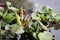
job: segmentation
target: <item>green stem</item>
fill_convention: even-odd
[[[40,28],[39,27],[39,23],[37,27],[36,33],[38,33]]]
[[[38,22],[36,33],[36,40],[38,40],[38,35],[40,27],[39,28],[39,24]]]
[[[2,40],[2,34],[0,32],[0,40]]]
[[[44,29],[46,30],[47,29],[46,26],[42,24],[39,20],[37,20],[43,28]]]
[[[3,15],[3,17],[4,15],[5,17],[8,12],[8,10],[6,10],[6,11]]]
[[[22,20],[22,22],[24,18],[23,11],[23,7],[21,7],[21,10]]]

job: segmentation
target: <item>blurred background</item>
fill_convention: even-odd
[[[20,8],[22,6],[27,9],[29,9],[30,6],[31,9],[34,8],[34,6],[36,3],[40,5],[41,6],[47,5],[51,7],[51,9],[52,7],[54,11],[60,13],[60,0],[0,0],[0,3],[6,3],[4,2],[8,1],[12,2],[12,5],[18,8]]]
[[[0,3],[6,3],[4,2],[9,1],[13,4],[11,5],[17,8],[20,8],[22,6],[26,9],[34,9],[35,8],[35,4],[37,4],[41,6],[39,7],[46,5],[51,7],[54,11],[55,12],[60,13],[60,0],[0,0]],[[52,28],[50,28],[52,32],[53,35],[55,35],[54,39],[55,37],[55,40],[60,40],[60,28],[59,30],[55,30]]]

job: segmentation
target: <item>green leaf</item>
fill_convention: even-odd
[[[4,16],[3,15],[4,10],[3,7],[0,7],[0,16]]]
[[[10,30],[12,34],[15,34],[16,30],[20,27],[16,24],[14,24],[10,26],[12,28]]]
[[[51,33],[46,31],[43,32],[38,34],[39,40],[52,40],[53,38]]]
[[[17,34],[21,34],[24,33],[24,26],[23,28],[22,26],[18,28],[15,33]]]
[[[47,17],[43,15],[45,14],[40,14],[40,18],[43,20],[47,19],[45,18]]]
[[[23,27],[16,24],[12,24],[14,25],[11,25],[11,30],[9,30],[13,33],[11,34],[20,34],[24,33],[24,28]]]
[[[10,30],[10,25],[8,24],[6,25],[5,26],[5,30]]]
[[[34,32],[33,35],[34,38],[36,38],[36,32]]]
[[[3,15],[3,20],[7,22],[5,23],[8,23],[13,22],[11,21],[15,19],[14,12],[11,10],[6,10],[6,11]],[[8,14],[8,12],[9,12],[9,13]]]
[[[34,32],[33,33],[33,37],[37,40],[39,40],[38,34],[40,33]]]
[[[31,32],[34,31],[32,32],[36,31],[37,27],[37,22],[34,22],[30,21],[29,26]]]
[[[19,9],[16,8],[11,6],[11,2],[6,1],[8,2],[6,2],[8,9],[15,11]]]
[[[39,17],[38,13],[32,13],[31,15],[32,19],[37,20],[41,20],[40,15]]]
[[[55,17],[55,19],[58,23],[60,20],[60,14],[56,14]]]
[[[11,7],[11,2],[6,1],[8,2],[6,2],[8,9],[9,7],[10,5]]]
[[[3,7],[0,7],[0,13],[3,13],[4,9]]]
[[[7,15],[3,16],[3,19],[8,23],[12,22],[13,19],[14,21],[15,17],[9,14],[5,14]]]
[[[44,25],[38,20],[37,20],[44,30],[47,30],[47,27]]]
[[[41,13],[45,13],[49,15],[50,14],[52,13],[52,9],[51,8],[47,6],[43,6],[41,10]]]
[[[6,21],[0,20],[0,26],[1,24],[4,28],[7,23],[5,22]]]

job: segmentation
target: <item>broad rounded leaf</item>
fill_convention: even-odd
[[[38,34],[39,40],[52,40],[53,38],[51,33],[46,31],[42,32],[44,33],[40,33]]]
[[[12,24],[14,25],[11,25],[11,30],[12,34],[20,34],[24,33],[24,28],[23,27],[16,24]]]
[[[58,23],[60,20],[60,14],[56,14],[55,17],[55,19]]]
[[[43,6],[41,10],[41,13],[51,14],[52,13],[52,9],[51,8],[47,6]]]
[[[8,23],[12,22],[13,19],[14,21],[15,17],[10,14],[5,14],[7,15],[3,16],[3,19]]]
[[[21,34],[24,33],[24,28],[23,27],[19,27],[16,31],[15,33],[17,34]]]
[[[14,24],[10,26],[12,28],[10,30],[12,34],[16,34],[15,33],[19,27],[17,24]]]

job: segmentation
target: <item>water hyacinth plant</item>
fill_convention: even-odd
[[[40,10],[36,11],[32,10],[29,10],[33,12],[29,12],[32,14],[24,15],[27,13],[30,13],[25,11],[24,10],[22,6],[20,9],[15,9],[17,8],[12,7],[10,2],[6,2],[7,8],[5,11],[1,8],[0,9],[0,40],[53,40],[53,34],[52,36],[51,32],[47,31],[47,27],[49,30],[49,28],[54,26],[54,29],[59,29],[60,27],[60,23],[59,25],[60,21],[60,14],[56,14],[55,16],[51,15],[53,14],[53,12],[51,8],[47,6],[43,6]],[[26,16],[28,16],[29,15],[29,17],[26,18]],[[21,37],[18,37],[19,36]]]

